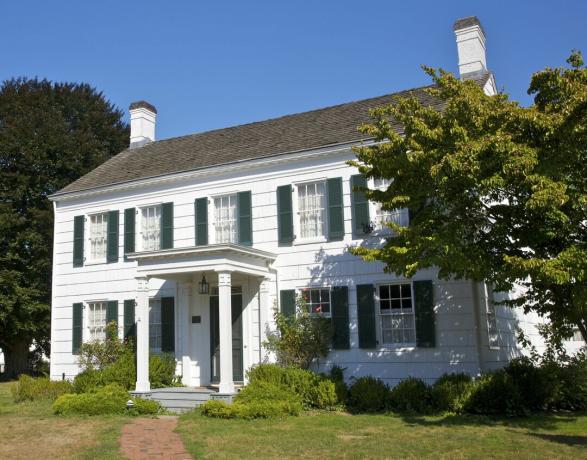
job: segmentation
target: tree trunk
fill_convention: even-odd
[[[30,342],[28,341],[18,341],[2,349],[3,353],[4,353],[5,367],[3,378],[8,379],[15,379],[21,374],[28,373],[30,370],[28,365],[28,361]]]

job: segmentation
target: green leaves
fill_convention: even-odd
[[[86,84],[58,83],[35,79],[11,79],[3,82],[0,88],[0,348],[10,355],[17,341],[34,342],[45,346],[47,353],[50,324],[50,309],[53,230],[53,209],[48,196],[72,182],[126,147],[128,143],[128,128],[122,120],[122,112],[105,99],[103,95]]]
[[[394,228],[396,235],[379,247],[365,246],[354,248],[352,252],[366,259],[384,261],[389,271],[409,277],[422,268],[437,267],[441,277],[453,277],[492,282],[500,289],[508,290],[515,284],[526,285],[525,295],[518,301],[546,316],[563,331],[574,325],[587,332],[587,311],[577,304],[576,286],[587,285],[587,271],[580,268],[587,246],[587,75],[579,53],[575,53],[567,60],[574,68],[546,69],[534,75],[528,92],[535,95],[534,106],[522,107],[504,94],[488,96],[475,81],[462,81],[443,71],[424,68],[435,83],[427,92],[444,103],[442,112],[424,105],[414,98],[397,99],[393,105],[372,111],[373,122],[359,128],[380,143],[355,149],[357,161],[352,162],[366,177],[394,179],[385,192],[370,190],[364,192],[369,200],[381,202],[386,210],[405,205],[416,211],[409,228]],[[397,133],[397,122],[402,126],[403,135]]]

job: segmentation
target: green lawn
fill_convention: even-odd
[[[189,452],[196,458],[451,458],[514,458],[519,459],[552,458],[587,459],[587,415],[538,416],[522,419],[492,419],[481,417],[449,416],[443,417],[400,417],[384,415],[351,415],[340,413],[316,413],[275,421],[258,420],[252,421],[209,419],[196,412],[182,415],[178,429]]]
[[[46,401],[38,402],[14,403],[9,390],[10,383],[0,383],[0,459],[120,459],[118,438],[122,426],[129,418],[117,417],[60,417],[53,415],[50,403]]]

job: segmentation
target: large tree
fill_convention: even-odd
[[[27,361],[31,344],[35,343],[47,352],[49,342],[53,228],[53,208],[48,196],[89,171],[126,147],[128,143],[128,127],[122,120],[123,113],[106,100],[103,94],[86,84],[57,83],[35,79],[11,79],[3,82],[0,88],[0,346],[5,356],[5,376],[12,377],[27,370]]]
[[[535,97],[532,106],[523,107],[503,94],[487,96],[475,81],[462,81],[447,72],[424,68],[435,82],[429,92],[444,103],[441,112],[422,105],[415,98],[404,98],[373,112],[373,122],[359,128],[375,138],[376,144],[357,148],[357,166],[366,177],[394,179],[386,191],[367,190],[368,199],[381,202],[384,209],[409,207],[412,221],[406,229],[390,223],[395,234],[377,248],[359,247],[352,251],[368,260],[382,260],[390,272],[411,277],[418,269],[437,267],[441,278],[462,278],[493,283],[498,290],[509,291],[516,286],[519,294],[511,303],[537,312],[548,319],[558,341],[569,336],[573,328],[578,328],[587,342],[587,72],[579,52],[574,52],[568,60],[570,67],[546,69],[533,75],[528,92]],[[390,118],[401,122],[405,131],[400,135],[391,127]]]

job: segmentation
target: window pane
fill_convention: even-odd
[[[300,225],[300,230],[301,238],[312,238],[324,235],[325,225],[324,227],[325,217],[325,191],[323,181],[318,183],[302,184],[298,186],[298,202]]]
[[[411,312],[412,308],[412,304],[411,299],[405,299],[405,298],[401,300],[402,309],[410,310]]]
[[[389,299],[389,286],[385,285],[384,286],[380,286],[379,291],[380,289],[380,298],[383,299]]]
[[[411,286],[408,284],[402,284],[401,287],[401,293],[402,297],[411,297]]]
[[[391,285],[390,288],[390,297],[392,298],[396,298],[396,299],[401,297],[400,288],[400,286],[398,285]]]
[[[330,293],[329,289],[323,289],[317,288],[315,289],[305,289],[302,291],[302,295],[307,305],[308,311],[314,314],[320,314],[326,316],[330,316],[331,307],[330,302]]]
[[[392,299],[391,302],[391,308],[394,309],[400,309],[401,307],[401,300],[399,299]]]
[[[380,299],[380,306],[381,310],[388,310],[391,308],[391,304],[390,300],[386,299],[382,299],[381,301]]]

